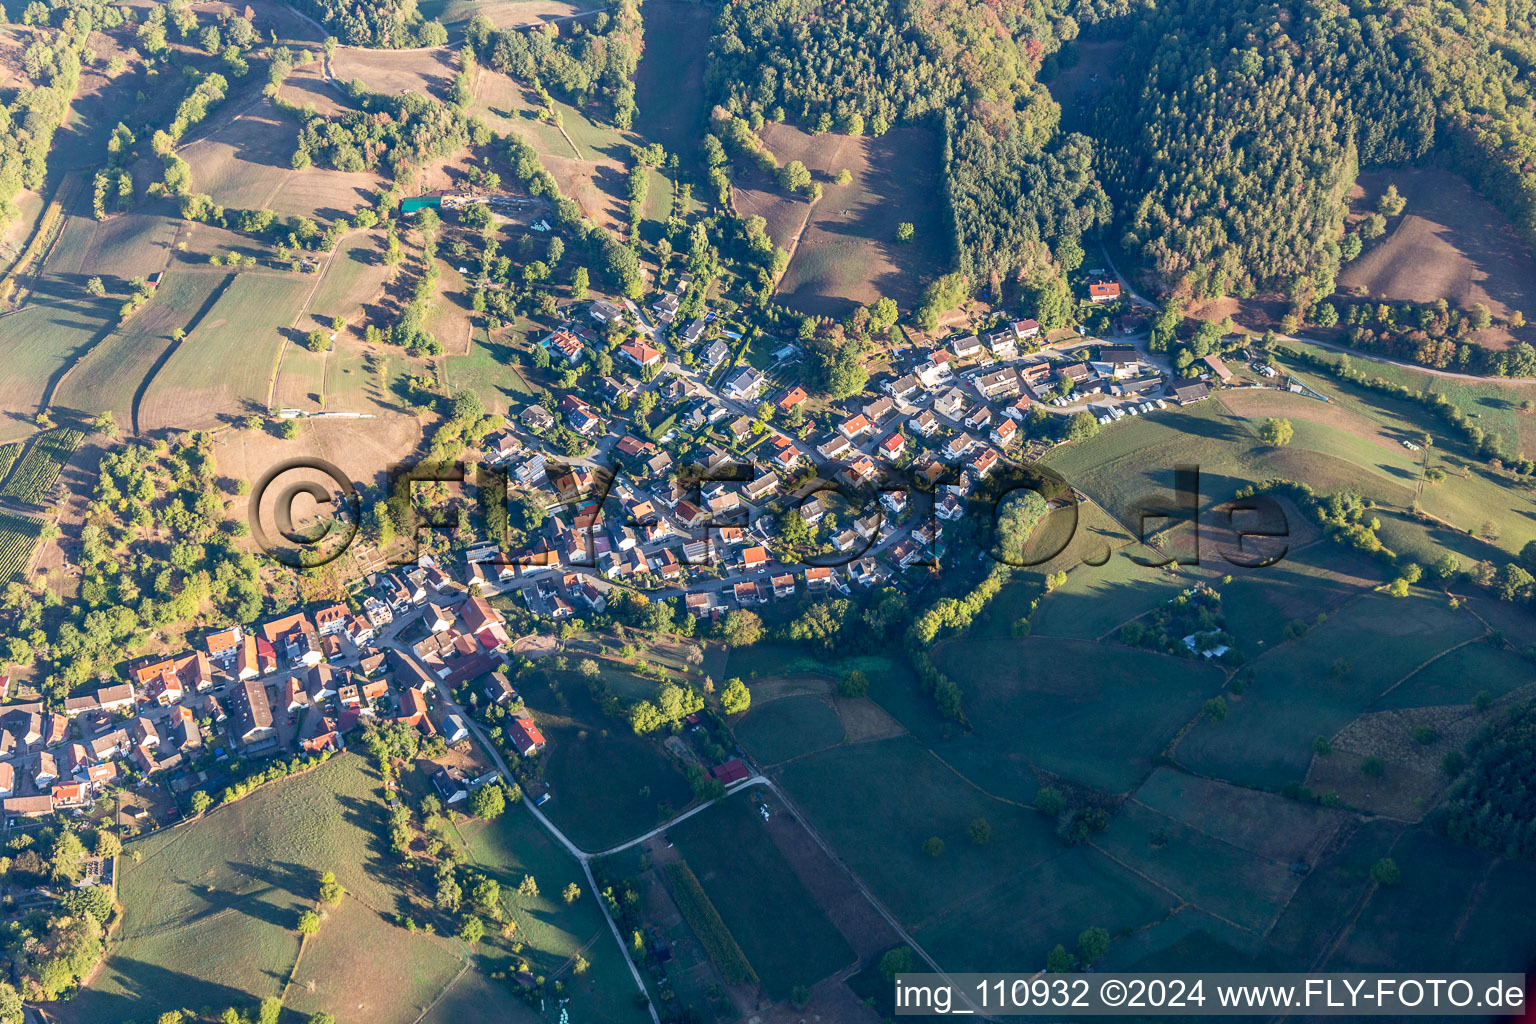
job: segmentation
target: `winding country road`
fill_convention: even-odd
[[[593,860],[619,853],[662,834],[678,823],[706,811],[716,800],[704,801],[646,832],[612,848],[595,853],[584,851],[571,840],[530,800],[519,801],[549,833],[581,866],[589,887],[602,910],[613,937],[624,957],[639,991],[644,995],[654,1024],[662,1024],[638,968],[602,898],[590,865]],[[770,779],[761,774],[756,774],[726,789],[727,797],[757,785],[766,788],[793,813],[807,833],[833,863],[841,869],[858,891],[898,936],[933,972],[950,980],[948,975],[809,823],[801,809]],[[458,715],[507,780],[514,778],[507,763],[482,729],[480,723],[447,692],[439,688],[439,702],[445,712]],[[380,645],[411,661],[424,672],[428,671],[409,647],[395,639],[400,630],[397,626]],[[982,1019],[990,1019],[972,1005],[972,1014]],[[958,993],[963,990],[952,984],[951,989]]]

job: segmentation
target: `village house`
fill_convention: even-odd
[[[503,618],[484,598],[477,596],[472,598],[461,607],[460,613],[466,632],[476,637],[486,649],[495,649],[511,642],[506,632]]]
[[[756,399],[765,383],[765,377],[761,372],[749,366],[740,368],[726,380],[723,386],[723,393],[730,399],[744,402]]]
[[[205,638],[205,647],[209,657],[227,667],[230,662],[236,659],[244,638],[241,628],[237,625],[210,633]]]
[[[1121,288],[1118,282],[1095,282],[1089,284],[1088,288],[1090,301],[1095,304],[1107,303],[1118,300],[1121,294]]]
[[[909,374],[883,384],[883,388],[897,401],[909,401],[923,391],[923,384],[917,376]]]
[[[932,410],[925,410],[909,419],[908,423],[914,432],[923,437],[931,437],[936,433],[939,427],[938,419]]]
[[[982,341],[974,335],[967,335],[961,337],[950,339],[948,343],[957,360],[969,360],[979,357],[982,353]]]
[[[553,361],[562,361],[569,366],[574,366],[580,363],[584,356],[584,345],[571,331],[560,329],[546,337],[541,343],[549,353]]]
[[[725,361],[730,353],[730,348],[723,339],[714,339],[704,350],[700,357],[701,361],[706,368],[711,370]]]
[[[259,681],[249,680],[234,688],[231,700],[234,712],[234,735],[246,746],[256,746],[274,739],[276,734],[273,724],[273,718],[265,687]]]
[[[531,404],[523,409],[519,414],[518,421],[525,428],[536,434],[544,432],[554,426],[555,422],[554,416],[549,410],[538,404]]]
[[[515,718],[506,728],[506,732],[520,756],[526,757],[534,755],[544,749],[546,740],[531,717],[524,716]]]
[[[1003,368],[976,377],[973,383],[979,395],[986,400],[995,400],[1019,394],[1021,383],[1017,373],[1012,368]]]
[[[662,353],[657,348],[644,342],[631,340],[620,346],[620,354],[638,369],[643,370],[648,367],[659,365],[662,360]]]

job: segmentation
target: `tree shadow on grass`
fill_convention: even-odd
[[[256,1002],[259,997],[246,991],[143,961],[110,955],[106,970],[122,992],[109,992],[97,987],[84,989],[68,1002],[48,1005],[51,1018],[65,1024],[100,1024],[107,1021],[152,1020],[161,1012],[187,1006],[246,1007]]]

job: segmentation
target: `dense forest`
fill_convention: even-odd
[[[1473,762],[1456,785],[1448,803],[1435,811],[1432,819],[1437,829],[1450,837],[1494,853],[1512,857],[1536,858],[1536,708],[1529,701],[1508,711],[1490,723],[1468,747]]]
[[[855,3],[844,0],[729,0],[717,18],[706,77],[710,93],[728,113],[789,120],[815,130],[880,135],[899,122],[930,118],[944,127],[946,184],[959,266],[971,285],[1049,271],[1050,249],[1101,225],[1110,210],[1094,178],[1093,142],[1083,136],[1058,137],[1059,108],[1036,78],[1044,61],[1077,33],[1076,21],[1041,3],[1021,0],[984,4],[963,0]]]
[[[1155,286],[1182,299],[1281,291],[1300,312],[1332,293],[1340,264],[1354,254],[1344,241],[1345,199],[1359,170],[1447,160],[1504,210],[1527,240],[1536,243],[1536,104],[1527,81],[1536,62],[1536,3],[1466,8],[1438,0],[1410,0],[1389,9],[1367,4],[1114,0],[976,3],[971,0],[728,0],[716,20],[706,81],[713,98],[731,115],[786,119],[812,130],[880,134],[898,123],[927,117],[945,126],[945,167],[959,269],[973,285],[1046,272],[1048,251],[1106,225],[1113,207],[1118,239]],[[1035,78],[1071,64],[1080,23],[1127,45],[1103,71],[1107,87],[1084,135],[1058,133],[1059,108]]]
[[[362,3],[351,0],[297,0],[295,8],[319,23],[346,45],[382,48],[402,48],[443,45],[447,40],[447,32],[440,22],[425,20],[418,9],[416,0],[372,0]]]
[[[1104,142],[1104,177],[1123,219],[1123,242],[1159,284],[1177,295],[1201,297],[1279,289],[1303,304],[1334,291],[1347,194],[1360,167],[1409,162],[1424,156],[1433,142],[1435,119],[1427,92],[1412,76],[1410,63],[1378,21],[1351,19],[1337,7],[1218,3],[1214,0],[1184,0],[1143,16],[1120,60],[1108,102],[1100,109],[1096,132]]]

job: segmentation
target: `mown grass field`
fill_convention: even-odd
[[[1359,414],[1399,435],[1422,431],[1437,439],[1437,446],[1430,454],[1434,464],[1448,472],[1447,480],[1424,487],[1419,495],[1424,510],[1464,531],[1482,532],[1482,523],[1492,521],[1498,532],[1495,543],[1507,551],[1515,552],[1529,535],[1528,504],[1519,493],[1463,454],[1459,436],[1417,403],[1381,396],[1302,365],[1294,369]],[[1500,434],[1508,450],[1536,451],[1536,417],[1518,410],[1520,401],[1536,398],[1536,386],[1503,382],[1481,382],[1432,376],[1412,369],[1355,358],[1351,364],[1366,374],[1420,391],[1442,394],[1486,432]],[[1337,361],[1341,354],[1303,343],[1298,346]],[[1318,410],[1301,407],[1296,415],[1323,415]],[[1417,480],[1417,473],[1404,479],[1406,484]]]
[[[1473,642],[1456,648],[1433,660],[1385,694],[1373,704],[1373,709],[1422,707],[1471,704],[1478,694],[1484,692],[1496,698],[1533,681],[1536,677],[1530,660],[1513,650],[1486,642]]]
[[[1240,699],[1232,701],[1229,717],[1223,722],[1203,721],[1181,740],[1174,756],[1193,771],[1260,788],[1275,789],[1304,777],[1314,736],[1331,737],[1393,685],[1406,678],[1444,650],[1481,634],[1484,626],[1468,613],[1449,610],[1442,601],[1426,595],[1397,599],[1372,594],[1353,601],[1299,639],[1254,662],[1255,680]]]
[[[498,28],[537,23],[576,12],[579,8],[561,0],[466,0],[428,0],[418,5],[423,18],[439,21],[451,30],[461,27],[476,16],[485,16]]]
[[[356,982],[341,1005],[325,1006],[342,1021],[412,1021],[459,967],[455,941],[402,931],[384,916],[397,913],[402,893],[384,835],[386,810],[378,777],[358,756],[342,756],[302,776],[271,784],[232,806],[214,810],[206,818],[129,844],[133,857],[120,860],[119,897],[124,907],[123,926],[103,969],[89,988],[58,1010],[66,1021],[96,1022],[146,1019],[172,1007],[244,1005],[280,993],[298,954],[297,915],[315,904],[320,873],[331,869],[357,905],[324,922],[312,944],[327,951],[315,967]]]
[[[769,765],[775,764],[840,743],[844,736],[843,726],[835,710],[825,698],[803,694],[754,705],[734,728],[736,737],[756,760]]]
[[[543,683],[524,688],[523,695],[549,742],[543,774],[552,789],[552,798],[541,810],[580,848],[593,852],[609,848],[651,828],[692,801],[692,791],[680,769],[664,754],[656,740],[636,736],[624,718],[607,718],[573,672],[563,678],[558,695]]]
[[[1300,884],[1302,875],[1291,870],[1292,864],[1315,862],[1343,822],[1345,814],[1159,768],[1118,812],[1105,835],[1094,840],[1097,846],[1175,892],[1202,911],[1261,936]]]
[[[494,411],[517,411],[538,398],[539,389],[522,375],[517,362],[522,352],[522,335],[514,333],[504,333],[493,338],[481,327],[473,333],[468,355],[449,355],[444,361],[444,377],[452,388],[470,388],[480,397],[485,408]]]
[[[941,189],[940,139],[932,129],[901,127],[878,138],[813,135],[780,124],[765,127],[764,138],[782,164],[798,158],[823,181],[824,194],[811,213],[779,287],[780,297],[793,308],[820,315],[842,316],[881,297],[892,297],[904,308],[915,305],[923,283],[949,262],[950,237],[942,204],[932,201]],[[913,223],[914,239],[907,243],[896,242],[898,224]],[[852,181],[840,186],[834,176],[842,169],[851,171]]]
[[[641,1023],[650,1017],[634,1003],[635,986],[593,894],[586,886],[581,868],[523,807],[513,806],[493,822],[468,821],[460,825],[471,861],[499,881],[508,919],[516,923],[513,941],[523,943],[522,956],[530,961],[536,974],[563,981],[572,1000],[572,1019]],[[520,1005],[505,983],[489,976],[508,968],[514,955],[508,942],[495,935],[482,942],[475,953],[476,970],[484,980],[465,989],[463,980],[428,1020],[446,1022],[477,1017],[460,1018],[452,1011],[469,1005],[476,991],[497,996],[477,1012],[495,1011],[487,1020],[523,1019],[513,1008]],[[526,875],[534,877],[540,894],[536,897],[519,896],[517,889]],[[561,892],[573,881],[582,887],[582,895],[573,903],[565,903]],[[579,952],[591,965],[584,976],[574,975],[574,958]]]
[[[246,272],[239,274],[202,321],[158,371],[147,390],[140,410],[141,430],[211,425],[224,417],[265,410],[276,357],[283,340],[280,332],[290,326],[314,283],[310,276]]]
[[[942,644],[934,651],[935,664],[961,687],[970,733],[935,749],[944,759],[985,791],[1026,802],[1033,799],[1040,769],[1110,792],[1122,793],[1134,788],[1153,766],[1163,748],[1221,686],[1224,674],[1216,667],[1196,661],[1110,645],[1033,637],[979,641],[961,639]]]
[[[739,793],[670,829],[668,833],[741,947],[770,997],[786,999],[796,985],[809,985],[853,963],[854,953],[777,848],[747,793]]]
[[[348,235],[331,255],[309,308],[312,314],[328,322],[333,317],[340,316],[354,322],[358,320],[362,306],[380,293],[391,271],[382,260],[382,232],[375,230]]]
[[[1098,924],[1114,932],[1158,920],[1170,909],[1169,898],[1089,847],[1067,848],[1055,835],[1054,822],[1029,810],[984,796],[911,739],[898,738],[835,748],[794,762],[783,769],[783,783],[814,825],[852,869],[948,970],[980,970],[1004,961],[1031,969],[1043,965],[1046,952],[1058,942],[1071,941],[1084,928]],[[979,816],[991,825],[991,842],[978,846],[967,841],[967,826]],[[932,835],[946,843],[942,855],[932,858],[921,846]]]
[[[30,435],[36,428],[32,418],[39,412],[49,388],[75,360],[108,335],[116,321],[117,305],[111,300],[82,298],[65,302],[33,302],[22,309],[0,317],[0,411],[0,443]]]
[[[114,331],[82,357],[63,379],[54,398],[54,406],[88,420],[110,409],[121,427],[132,426],[136,398],[172,347],[174,331],[190,329],[231,281],[233,276],[202,271],[167,271],[153,298],[119,329]]]

